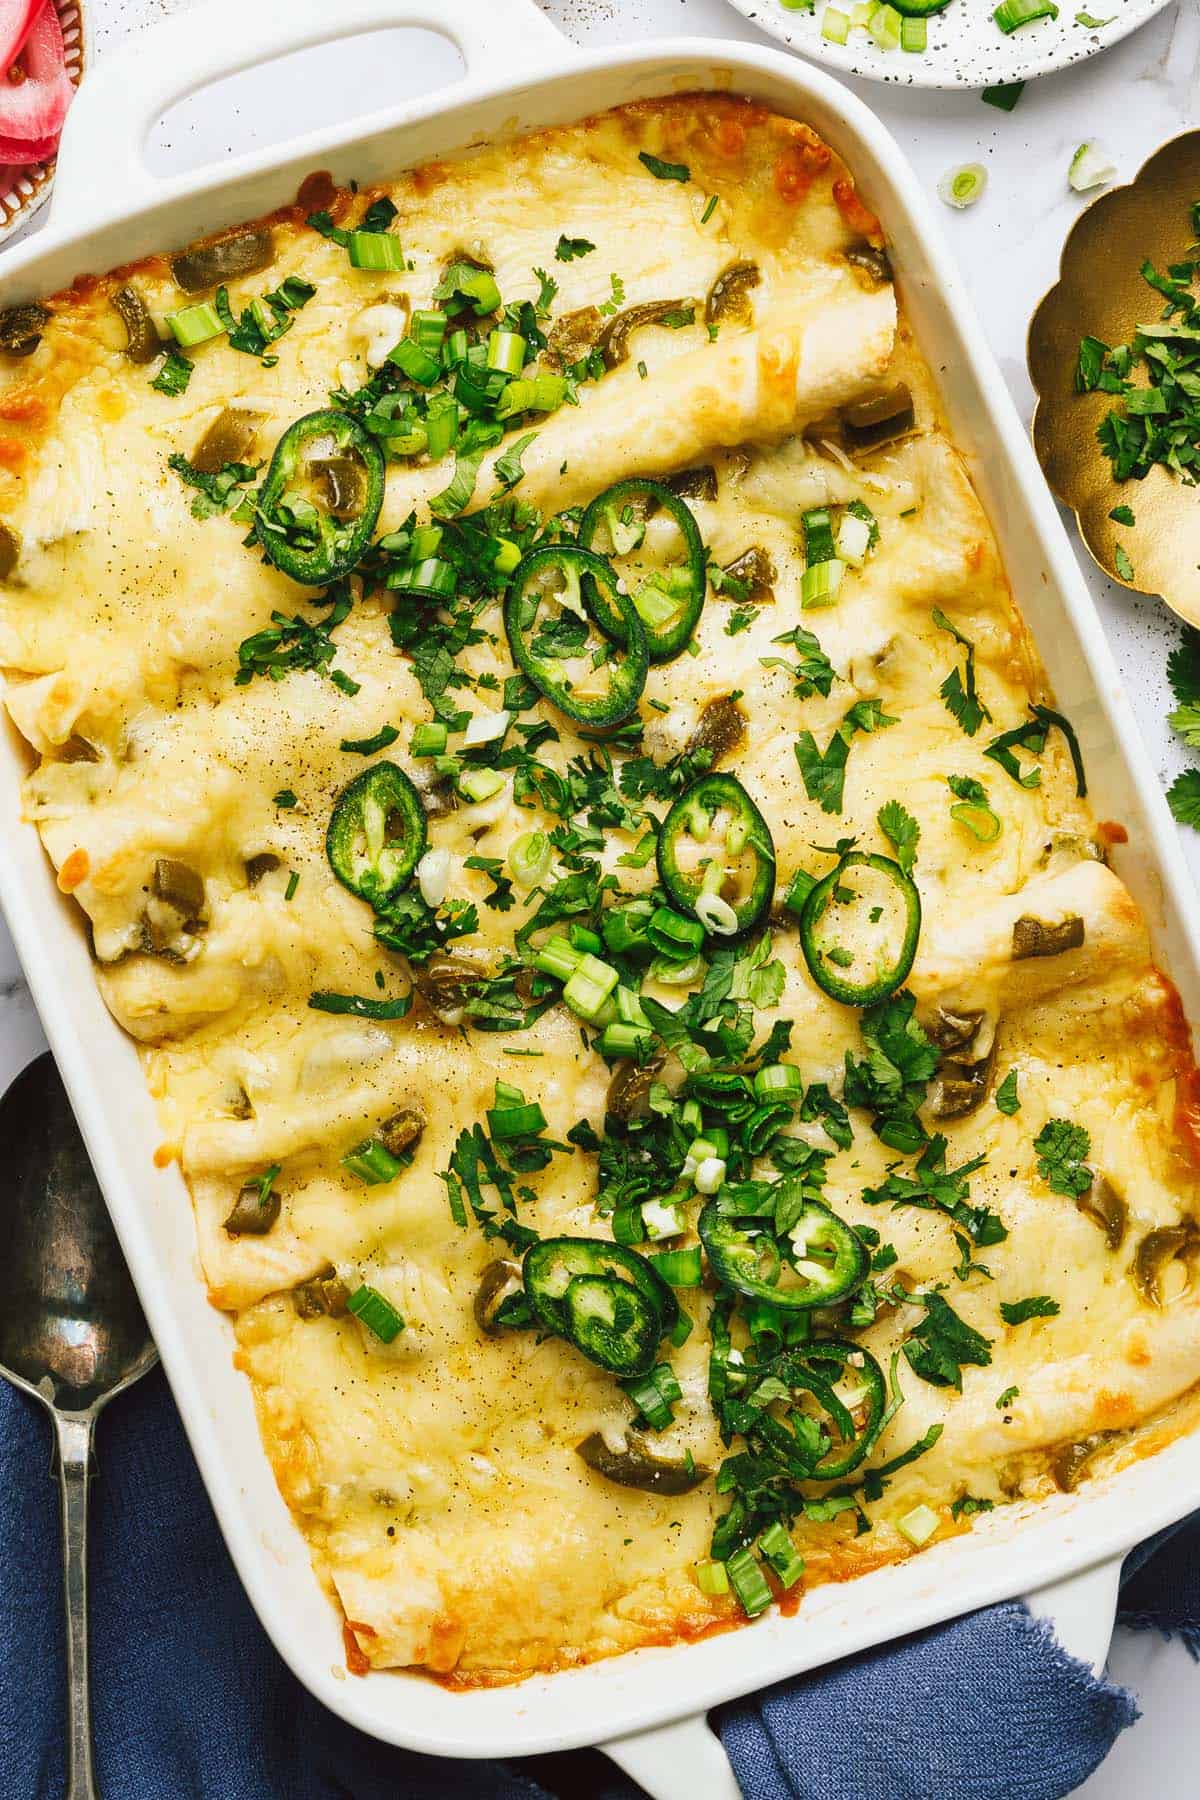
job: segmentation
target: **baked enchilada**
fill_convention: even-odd
[[[349,1667],[419,1666],[461,1685],[502,1681],[728,1625],[963,1529],[982,1510],[1048,1492],[1160,1444],[1180,1425],[1200,1370],[1193,1061],[1176,994],[1154,967],[1141,915],[1107,860],[1121,828],[1094,818],[1074,724],[1056,706],[896,297],[881,229],[836,158],[806,127],[734,98],[687,96],[640,105],[410,172],[368,193],[313,177],[292,209],[216,239],[94,279],[0,320],[0,646],[9,715],[32,749],[25,807],[89,932],[105,1001],[135,1039],[195,1207],[200,1263],[213,1303],[229,1312],[276,1476],[344,1620]]]

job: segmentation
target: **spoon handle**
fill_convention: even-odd
[[[67,1783],[65,1800],[96,1800],[92,1760],[88,1658],[87,1565],[87,1514],[93,1424],[92,1420],[55,1415],[60,1479],[67,1659],[68,1705]]]

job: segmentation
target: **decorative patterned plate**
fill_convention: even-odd
[[[1114,403],[1112,397],[1099,392],[1076,394],[1074,376],[1080,339],[1087,334],[1113,345],[1128,342],[1135,324],[1160,317],[1161,303],[1139,273],[1146,258],[1161,270],[1179,259],[1191,240],[1190,206],[1200,198],[1200,131],[1194,130],[1166,144],[1148,160],[1132,184],[1107,190],[1082,213],[1069,234],[1062,252],[1059,279],[1034,312],[1028,335],[1028,367],[1038,399],[1033,422],[1033,442],[1047,480],[1058,497],[1074,511],[1082,541],[1103,572],[1137,593],[1162,596],[1171,610],[1200,627],[1200,489],[1183,483],[1159,465],[1142,480],[1117,484],[1095,438],[1097,425]],[[1109,509],[1121,503],[1131,505],[1137,524],[1125,527],[1109,519]],[[1125,551],[1132,578],[1117,573],[1117,546]]]
[[[26,224],[48,200],[53,182],[55,159],[18,168],[0,167],[0,244]],[[63,33],[67,72],[77,88],[83,75],[87,53],[83,0],[54,0]]]
[[[1059,18],[1037,21],[1006,35],[991,21],[997,0],[951,0],[944,11],[928,18],[928,48],[921,54],[882,50],[865,29],[852,29],[844,46],[822,36],[822,18],[827,0],[816,0],[812,11],[794,10],[779,0],[729,0],[736,9],[760,28],[800,53],[846,73],[901,86],[944,88],[976,88],[1034,78],[1094,55],[1128,35],[1169,4],[1169,0],[1059,0]],[[1078,13],[1105,21],[1095,28],[1076,24]],[[853,0],[832,0],[838,11],[851,13]]]

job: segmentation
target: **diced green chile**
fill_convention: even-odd
[[[582,359],[599,340],[604,328],[604,319],[596,306],[589,306],[559,317],[549,331],[546,360],[561,369]]]
[[[1064,1445],[1055,1451],[1051,1458],[1051,1472],[1057,1486],[1064,1492],[1074,1492],[1089,1471],[1089,1465],[1099,1451],[1118,1434],[1111,1431],[1101,1431],[1081,1440]]]
[[[741,1217],[724,1209],[719,1197],[708,1201],[700,1214],[697,1229],[715,1275],[738,1292],[789,1311],[805,1311],[842,1301],[860,1286],[868,1272],[868,1252],[852,1229],[820,1201],[807,1200],[786,1239],[776,1236],[769,1218]],[[794,1247],[797,1237],[806,1245],[802,1258]]]
[[[383,455],[374,437],[352,416],[332,409],[308,414],[291,425],[278,442],[258,499],[257,537],[267,557],[282,573],[303,585],[322,587],[351,571],[368,546],[383,502],[385,472]],[[332,454],[356,458],[364,471],[362,508],[348,520],[306,498],[304,523],[282,517],[295,479],[305,474],[316,474]],[[305,451],[319,448],[320,454],[310,460]]]
[[[171,259],[171,270],[177,284],[187,293],[201,292],[222,282],[260,271],[269,266],[275,255],[273,233],[269,228],[259,227],[236,232],[209,242],[194,244]]]
[[[425,1128],[426,1120],[423,1114],[413,1108],[403,1108],[382,1122],[374,1134],[393,1158],[401,1158],[410,1153],[419,1141]]]
[[[248,885],[254,887],[258,885],[266,874],[274,872],[281,866],[281,860],[276,854],[269,852],[259,852],[244,861],[244,869]]]
[[[931,1021],[925,1022],[924,1028],[933,1043],[941,1050],[961,1052],[968,1049],[974,1044],[986,1014],[982,1010],[963,1013],[956,1013],[943,1006],[939,1006],[937,1013]]]
[[[19,535],[6,521],[0,520],[0,580],[5,580],[13,571],[20,557],[21,543]]]
[[[693,824],[699,818],[715,819],[722,811],[730,815],[729,831],[735,832],[741,848],[729,859],[737,866],[749,854],[753,860],[753,868],[744,892],[729,901],[736,918],[736,935],[749,931],[770,908],[775,882],[775,851],[767,822],[740,782],[728,774],[716,773],[703,776],[674,803],[660,829],[657,842],[657,864],[660,881],[678,908],[693,915],[703,892],[704,871],[698,867],[693,872],[684,868],[679,855],[686,842],[694,843],[701,856],[720,858],[727,854],[726,846],[714,831],[705,839],[694,839]]]
[[[161,352],[162,345],[148,306],[138,289],[132,285],[127,285],[113,294],[112,304],[120,316],[127,332],[127,342],[124,353],[131,362],[141,365],[150,362]]]
[[[845,254],[848,263],[868,276],[875,287],[890,283],[893,278],[892,264],[886,250],[871,245],[865,241],[848,249]]]
[[[505,628],[513,660],[544,697],[574,722],[602,728],[620,725],[635,714],[650,665],[646,631],[631,599],[620,591],[611,565],[602,557],[572,544],[549,544],[527,554],[514,573],[504,607]],[[607,614],[619,616],[625,629],[624,655],[607,659],[594,673],[605,677],[606,685],[600,692],[579,693],[566,672],[567,660],[575,651],[556,657],[537,647],[539,616],[543,600],[555,599],[551,590],[542,584],[555,572],[578,581],[584,604],[600,631],[605,629],[595,613],[596,597],[602,594]]]
[[[710,325],[729,318],[748,323],[754,314],[749,298],[750,291],[760,285],[761,275],[758,265],[750,261],[738,261],[730,265],[717,276],[710,289],[705,303],[705,322]]]
[[[844,435],[851,448],[863,451],[875,449],[906,435],[914,429],[915,413],[911,392],[905,384],[899,384],[886,392],[863,400],[843,409],[841,416]]]
[[[1081,947],[1085,940],[1084,922],[1079,915],[1071,915],[1051,925],[1030,915],[1023,915],[1014,922],[1012,940],[1012,957],[1013,961],[1033,958],[1055,956]]]
[[[632,306],[615,315],[605,326],[600,336],[599,345],[608,368],[613,369],[629,358],[629,338],[637,331],[647,326],[659,324],[677,314],[692,309],[698,313],[700,309],[697,300],[684,298],[653,301]]]
[[[661,623],[644,622],[650,662],[657,665],[678,656],[691,638],[707,594],[706,553],[696,520],[684,501],[664,484],[648,478],[634,477],[616,483],[596,497],[587,508],[580,523],[578,541],[585,549],[595,549],[597,537],[608,533],[610,520],[619,519],[626,509],[646,514],[659,509],[669,516],[683,539],[684,564],[679,578],[681,589],[674,612]],[[589,608],[599,628],[614,642],[626,643],[625,613],[598,584],[589,594]],[[647,585],[654,587],[654,577],[650,572]],[[605,554],[612,557],[616,551],[611,547]]]
[[[332,1266],[292,1290],[293,1303],[298,1316],[307,1320],[323,1317],[340,1317],[346,1314],[349,1291]]]
[[[679,1496],[691,1492],[710,1476],[711,1471],[689,1459],[668,1459],[653,1453],[640,1433],[627,1432],[625,1450],[612,1451],[601,1432],[593,1432],[576,1447],[578,1454],[590,1469],[616,1484],[669,1497]]]
[[[783,1353],[766,1366],[765,1375],[789,1389],[789,1400],[777,1400],[754,1416],[749,1407],[738,1415],[747,1441],[798,1479],[840,1480],[860,1466],[879,1438],[886,1408],[886,1384],[880,1364],[867,1350],[853,1343],[829,1337]],[[815,1466],[803,1451],[791,1422],[794,1412],[806,1416],[799,1400],[806,1392],[816,1400],[823,1411],[822,1426],[832,1442]],[[857,1394],[851,1406],[835,1390],[835,1381],[852,1382]]]
[[[615,1065],[606,1093],[606,1112],[622,1123],[647,1114],[649,1092],[654,1082],[660,1078],[661,1059],[654,1058],[643,1064],[625,1058]]]
[[[644,1258],[618,1244],[595,1239],[564,1237],[541,1240],[526,1252],[523,1268],[526,1295],[535,1318],[543,1329],[563,1337],[599,1366],[623,1376],[646,1374],[653,1365],[661,1337],[677,1323],[680,1311],[673,1291]]]
[[[427,845],[426,816],[416,787],[396,764],[381,760],[348,783],[335,804],[326,835],[326,856],[337,879],[351,892],[379,908],[407,885]]]
[[[1106,1246],[1111,1252],[1119,1249],[1124,1239],[1128,1220],[1128,1203],[1103,1173],[1097,1173],[1087,1191],[1075,1199],[1078,1210],[1094,1220],[1104,1233]]]
[[[414,972],[414,981],[422,997],[433,1011],[441,1017],[459,1014],[487,977],[487,971],[477,962],[465,956],[450,952],[443,955],[431,957],[425,965]]]
[[[1143,1300],[1156,1307],[1162,1307],[1161,1277],[1168,1264],[1178,1256],[1190,1257],[1200,1249],[1200,1233],[1189,1219],[1177,1225],[1157,1228],[1146,1234],[1137,1246],[1129,1271],[1131,1281]]]
[[[747,600],[761,603],[774,601],[774,583],[777,578],[777,571],[774,563],[768,552],[760,546],[751,546],[723,568],[723,574],[735,581],[747,585],[748,590],[743,597]]]
[[[713,766],[724,756],[743,747],[746,737],[747,716],[737,700],[728,695],[719,697],[707,703],[685,745],[686,753],[692,755],[701,750],[711,751]]]
[[[233,1208],[223,1223],[223,1228],[230,1236],[251,1235],[264,1235],[272,1229],[280,1214],[282,1200],[272,1184],[263,1200],[260,1182],[250,1182],[242,1187]]]
[[[718,497],[718,481],[715,468],[710,464],[694,466],[664,477],[664,484],[680,499],[715,502]]]
[[[501,1258],[490,1263],[484,1270],[473,1300],[473,1314],[480,1331],[489,1336],[499,1336],[503,1328],[503,1322],[498,1316],[505,1302],[518,1295],[524,1300],[524,1290],[521,1266],[513,1260]]]
[[[884,998],[903,984],[913,964],[920,932],[921,904],[917,886],[893,859],[877,855],[852,852],[842,857],[833,870],[810,890],[800,914],[801,943],[810,974],[819,987],[832,998],[846,1005],[866,1006]],[[853,870],[868,870],[885,879],[893,887],[900,912],[900,931],[892,934],[895,945],[884,963],[877,960],[868,975],[855,978],[848,969],[841,969],[831,953],[840,946],[826,946],[818,932],[830,904],[841,904],[840,896],[848,890],[857,901],[856,912],[871,904],[846,886]]]
[[[186,922],[196,920],[203,914],[205,900],[205,886],[202,878],[195,869],[180,860],[160,857],[155,863],[151,886],[154,896],[176,910]]]
[[[194,469],[200,473],[217,474],[230,462],[247,463],[255,448],[258,427],[263,417],[261,413],[247,408],[225,407],[200,438],[190,460]]]
[[[49,310],[37,302],[0,310],[0,350],[9,356],[21,358],[32,354],[40,342],[43,330],[51,316]]]

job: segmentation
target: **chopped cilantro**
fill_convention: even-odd
[[[623,280],[615,273],[611,273],[610,278],[610,298],[600,305],[599,310],[602,315],[609,316],[616,314],[624,303],[625,297],[625,290]]]
[[[179,351],[172,349],[167,354],[150,384],[158,392],[171,396],[176,396],[186,392],[193,370],[194,364]]]
[[[342,751],[367,756],[373,755],[396,742],[400,734],[397,729],[389,725],[385,725],[371,737],[363,739],[343,739],[339,746]]]
[[[1200,769],[1192,769],[1177,775],[1167,792],[1167,798],[1172,814],[1178,822],[1200,830]]]
[[[1117,544],[1114,550],[1114,562],[1118,576],[1123,580],[1129,582],[1133,581],[1135,577],[1134,569],[1128,554],[1123,545]]]
[[[973,641],[966,638],[940,609],[934,608],[932,614],[934,624],[940,629],[950,634],[958,645],[966,650],[965,673],[955,667],[940,685],[939,693],[949,711],[966,735],[974,737],[984,722],[991,722],[993,716],[977,695],[975,667],[975,653]]]
[[[1017,1072],[1014,1067],[1007,1074],[996,1089],[994,1098],[997,1109],[1003,1114],[1010,1116],[1015,1115],[1020,1109]]]
[[[1004,1390],[995,1402],[996,1410],[1003,1411],[1020,1395],[1020,1389],[1016,1386],[1010,1386]]]
[[[926,1309],[926,1317],[903,1344],[904,1355],[916,1374],[934,1386],[962,1388],[962,1368],[967,1365],[988,1366],[991,1361],[990,1341],[963,1320],[939,1293],[927,1293],[920,1297]]]
[[[725,627],[725,634],[732,637],[749,628],[759,616],[761,608],[751,605],[735,606],[730,612]]]
[[[1091,1148],[1090,1135],[1086,1129],[1065,1119],[1053,1118],[1048,1121],[1034,1141],[1034,1149],[1038,1159],[1039,1172],[1052,1190],[1075,1199],[1091,1188],[1094,1172],[1085,1164]]]
[[[1111,509],[1108,515],[1109,519],[1119,524],[1132,528],[1136,522],[1135,516],[1131,508],[1125,504],[1119,504]]]
[[[1007,1325],[1016,1326],[1033,1319],[1057,1316],[1061,1309],[1059,1303],[1046,1295],[1030,1297],[1016,1302],[1002,1302],[1000,1306],[1001,1316]]]
[[[564,234],[559,237],[555,250],[556,260],[565,263],[581,258],[595,250],[595,244],[583,237],[569,237]]]
[[[196,469],[182,454],[174,453],[168,459],[168,465],[185,484],[196,490],[191,501],[191,512],[196,518],[203,519],[223,514],[237,500],[244,498],[239,490],[254,479],[260,466],[230,462],[224,464],[219,471],[209,473]]]
[[[921,833],[919,824],[900,802],[893,799],[884,803],[876,816],[879,828],[895,850],[896,860],[906,874],[911,875],[916,857],[917,846]]]
[[[668,180],[686,183],[691,179],[690,168],[685,164],[667,162],[647,152],[639,152],[639,160],[658,180]]]
[[[951,1503],[951,1516],[956,1521],[964,1517],[969,1517],[992,1511],[995,1503],[991,1499],[965,1494]]]
[[[851,744],[856,733],[860,731],[869,733],[896,723],[897,719],[884,713],[880,699],[856,701],[836,728],[824,753],[820,752],[811,731],[803,731],[794,743],[794,751],[809,799],[819,803],[824,812],[834,814],[842,812],[845,772]]]

